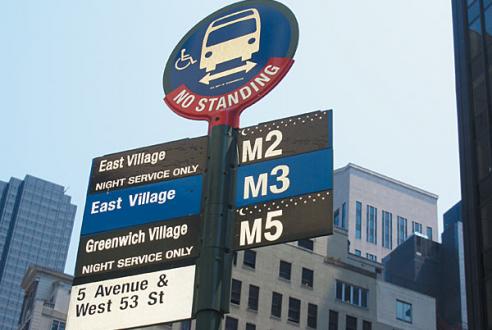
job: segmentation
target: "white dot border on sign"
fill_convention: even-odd
[[[313,114],[309,114],[293,118],[282,119],[279,124],[273,125],[273,122],[261,124],[256,126],[242,129],[238,130],[241,135],[246,136],[249,134],[254,134],[257,132],[270,131],[274,129],[280,129],[281,126],[286,127],[291,126],[295,126],[299,124],[305,124],[311,121],[311,122],[317,119],[321,120],[328,115],[328,111],[324,110],[326,111],[317,112]]]
[[[310,195],[305,195],[297,197],[288,198],[281,200],[278,202],[273,202],[269,204],[263,203],[260,207],[258,204],[246,207],[236,209],[235,212],[240,215],[242,209],[245,217],[247,213],[252,215],[254,210],[259,213],[265,211],[263,210],[270,211],[273,209],[288,208],[291,206],[305,205],[318,202],[320,200],[325,200],[327,196],[331,195],[329,191],[325,192],[314,193]]]

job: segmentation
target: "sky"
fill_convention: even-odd
[[[8,0],[0,2],[0,152],[0,180],[7,181],[12,177],[22,178],[29,174],[63,185],[78,208],[65,272],[73,273],[91,160],[105,154],[191,137],[207,135],[207,123],[177,117],[163,102],[162,75],[167,57],[184,34],[203,18],[233,1],[91,0],[68,1],[56,0]],[[364,1],[321,0],[299,1],[283,1],[295,14],[299,22],[300,36],[294,65],[283,81],[267,96],[244,112],[241,118],[241,127],[317,110],[334,109],[334,162],[337,169],[351,162],[439,195],[438,214],[440,222],[444,212],[460,200],[459,167],[451,8],[450,0],[386,0]]]

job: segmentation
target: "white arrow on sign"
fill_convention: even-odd
[[[250,70],[256,66],[256,63],[251,61],[247,61],[244,65],[234,68],[229,69],[225,71],[214,74],[208,73],[198,82],[208,85],[209,85],[210,81],[225,77],[239,72],[245,71],[245,73],[249,72]]]

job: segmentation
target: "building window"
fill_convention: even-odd
[[[347,315],[346,318],[346,330],[357,330],[357,318],[353,317],[349,315]]]
[[[372,330],[372,323],[368,321],[364,320],[363,321],[363,325],[362,330]]]
[[[340,228],[347,229],[346,214],[346,205],[345,201],[342,205],[341,226],[342,227]]]
[[[318,306],[314,304],[309,303],[308,305],[307,322],[308,327],[315,329],[317,328],[317,322]]]
[[[382,243],[383,247],[390,249],[392,249],[392,214],[389,212],[383,210],[382,213]]]
[[[314,241],[311,239],[303,239],[298,241],[298,246],[309,250],[313,251],[314,245]]]
[[[181,322],[181,330],[191,330],[191,320],[185,320]],[[171,322],[170,327],[172,330],[172,324]]]
[[[428,227],[426,228],[427,230],[427,238],[431,240],[432,240],[432,235],[433,237],[432,232],[432,227]]]
[[[377,256],[369,253],[366,253],[366,258],[372,261],[378,262],[377,261]]]
[[[367,300],[368,290],[363,288],[359,287],[337,280],[336,283],[336,297],[339,301],[353,305],[361,307],[367,307]]]
[[[282,302],[282,294],[275,292],[272,293],[272,298],[271,315],[275,317],[281,318]]]
[[[314,274],[313,270],[302,267],[302,277],[301,284],[308,287],[313,288]]]
[[[245,250],[244,252],[243,261],[243,265],[255,269],[256,259],[256,252],[251,250]]]
[[[250,285],[249,288],[248,307],[250,309],[256,311],[258,310],[258,305],[259,291],[259,287],[252,285]]]
[[[361,256],[361,250],[355,249],[355,255],[360,256]]]
[[[51,328],[51,330],[65,330],[65,322],[57,320],[53,320]]]
[[[377,244],[377,208],[367,205],[367,224],[366,233],[367,241],[371,243]]]
[[[330,310],[329,313],[329,325],[328,330],[338,330],[338,312],[336,311]]]
[[[241,289],[241,281],[234,279],[232,279],[231,288],[231,303],[238,305],[240,305]]]
[[[403,301],[397,300],[396,303],[396,317],[397,319],[405,322],[412,323],[412,305],[408,303]]]
[[[289,297],[289,304],[288,317],[288,321],[296,323],[300,323],[300,310],[301,302],[300,300],[295,298]]]
[[[399,216],[397,218],[398,225],[397,223],[398,228],[397,229],[397,244],[399,245],[403,243],[407,238],[407,219]]]
[[[334,226],[339,227],[340,225],[339,213],[339,209],[336,209],[334,213]]]
[[[412,224],[412,232],[414,233],[418,233],[422,234],[422,224],[421,224],[417,222],[413,221]]]
[[[356,219],[355,226],[355,238],[357,239],[361,239],[362,221],[362,203],[358,201],[356,201],[356,216],[355,221]]]
[[[279,277],[284,279],[289,280],[291,279],[291,267],[292,267],[291,263],[284,261],[280,260],[279,273]]]
[[[238,254],[237,251],[234,251],[233,254],[233,265],[236,266],[237,264],[237,258]]]
[[[251,323],[246,323],[246,327],[245,330],[256,330],[256,325]]]
[[[238,320],[229,316],[226,317],[225,326],[225,330],[237,330],[238,328]]]

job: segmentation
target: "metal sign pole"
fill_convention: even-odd
[[[232,265],[232,245],[233,229],[232,206],[233,184],[232,175],[237,163],[237,141],[236,130],[227,124],[226,125],[212,126],[209,132],[208,161],[204,198],[205,208],[202,226],[200,258],[197,263],[195,309],[196,325],[196,330],[219,330],[224,313],[229,311],[229,301]]]
[[[236,132],[241,112],[268,94],[282,79],[292,67],[298,42],[299,30],[297,21],[290,9],[276,0],[244,0],[219,9],[196,24],[180,41],[169,56],[163,75],[164,101],[178,115],[195,120],[205,120],[209,122],[208,164],[203,203],[205,207],[202,224],[200,255],[196,269],[193,313],[198,330],[219,330],[224,313],[228,313],[232,263],[232,245],[234,234],[233,197],[235,189],[232,174],[237,162],[237,150]]]

